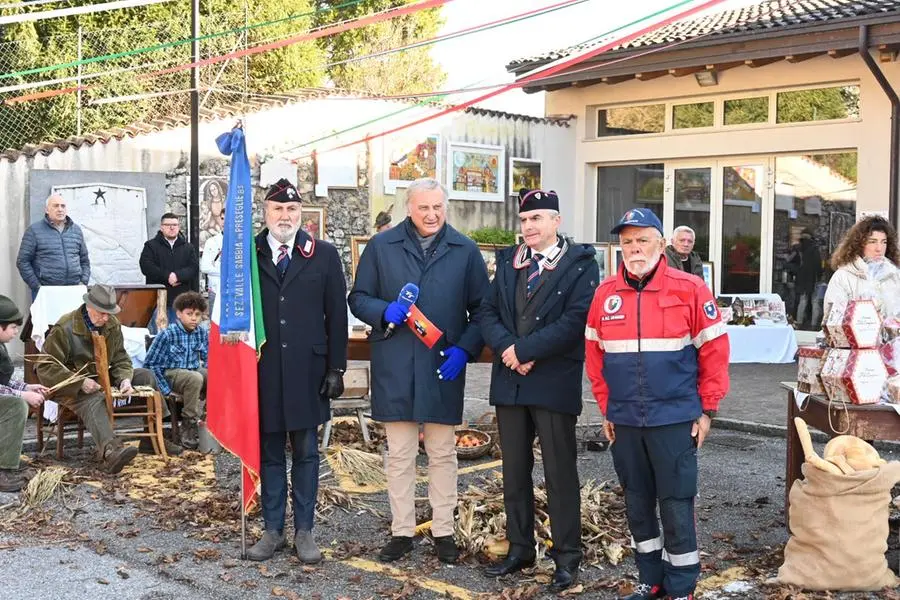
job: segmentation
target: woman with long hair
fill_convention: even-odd
[[[834,272],[826,291],[824,301],[824,318],[827,318],[834,303],[869,297],[874,300],[883,318],[895,317],[900,307],[900,272],[897,265],[900,261],[897,231],[887,220],[879,216],[869,216],[856,223],[847,233],[831,257],[831,266]]]

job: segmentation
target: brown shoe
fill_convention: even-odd
[[[26,481],[17,470],[0,469],[0,492],[11,493],[15,493],[21,491],[26,484]]]
[[[198,425],[196,421],[185,419],[183,422],[180,438],[181,445],[187,449],[196,450],[199,444],[199,436]]]
[[[183,448],[170,440],[164,437],[166,451],[168,455],[177,456],[183,453]],[[139,443],[138,449],[140,454],[155,454],[155,453],[151,439],[144,437]]]
[[[118,442],[110,442],[106,447],[100,469],[111,474],[117,474],[129,463],[133,460],[138,453],[138,448],[131,446],[125,446]]]

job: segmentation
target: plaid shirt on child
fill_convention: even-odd
[[[144,361],[144,367],[152,371],[156,378],[161,394],[166,395],[171,394],[171,388],[165,376],[165,371],[169,369],[177,369],[196,370],[200,367],[206,365],[208,358],[208,330],[199,326],[190,333],[185,329],[179,320],[171,324],[154,339]]]

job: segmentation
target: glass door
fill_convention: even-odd
[[[680,226],[690,227],[695,233],[694,250],[700,255],[703,261],[710,261],[711,228],[712,182],[713,168],[709,166],[691,167],[683,167],[675,166],[668,175],[672,186],[672,213],[671,226],[666,230],[671,231]]]
[[[747,294],[764,292],[769,288],[769,276],[763,277],[769,262],[769,249],[771,242],[767,235],[770,228],[763,225],[771,219],[765,219],[771,210],[768,191],[768,159],[757,162],[738,163],[718,162],[717,173],[720,183],[718,200],[721,206],[719,226],[718,279],[719,294]]]

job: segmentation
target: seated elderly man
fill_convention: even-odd
[[[120,472],[137,454],[138,448],[127,446],[114,434],[107,411],[105,396],[95,378],[97,374],[94,357],[92,332],[96,331],[105,338],[108,352],[110,383],[125,393],[138,385],[156,388],[155,378],[149,370],[134,369],[125,348],[120,322],[114,315],[120,312],[115,289],[110,285],[96,284],[83,297],[84,303],[77,309],[62,316],[52,328],[44,345],[44,352],[58,360],[59,364],[46,360],[37,365],[37,374],[42,384],[51,388],[76,374],[83,366],[88,365],[81,374],[87,373],[90,377],[72,383],[59,390],[55,399],[78,416],[90,432],[96,445],[101,469],[112,474]],[[141,450],[151,449],[150,439],[144,437]],[[180,446],[172,452],[167,441],[167,450],[172,453],[180,452]]]

